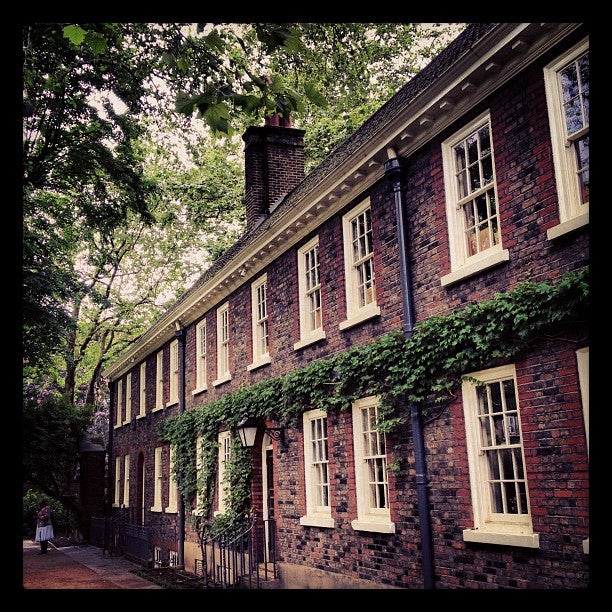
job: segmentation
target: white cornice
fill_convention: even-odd
[[[419,94],[384,125],[376,125],[376,135],[366,141],[342,164],[335,168],[289,208],[265,220],[257,237],[213,276],[172,307],[113,364],[104,371],[103,376],[112,379],[118,377],[174,336],[176,320],[187,326],[220,303],[243,283],[249,282],[271,262],[330,218],[382,177],[389,149],[395,150],[400,157],[408,157],[542,54],[577,28],[580,24],[544,23],[508,23],[497,26],[452,65],[447,72]]]

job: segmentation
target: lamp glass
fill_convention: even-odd
[[[255,439],[257,432],[258,427],[257,423],[254,419],[250,418],[245,418],[237,427],[238,433],[243,447],[251,447],[254,445]]]

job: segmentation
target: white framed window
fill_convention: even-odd
[[[163,563],[162,548],[158,546],[154,546],[154,563],[156,567],[162,567]]]
[[[142,362],[140,366],[139,383],[139,409],[138,418],[144,417],[146,414],[146,362]]]
[[[193,512],[196,515],[202,514],[205,500],[202,494],[200,486],[204,476],[203,472],[204,464],[204,438],[201,436],[197,436],[196,441],[196,478],[197,486],[195,502],[196,506]]]
[[[386,449],[386,436],[375,428],[379,421],[378,397],[370,396],[353,402],[352,413],[354,445],[355,474],[358,518],[352,521],[352,527],[357,530],[387,533],[395,533],[395,526],[390,517],[389,490]]]
[[[178,552],[174,550],[170,550],[168,551],[169,555],[169,566],[172,567],[177,566],[179,563],[179,559]]]
[[[129,507],[130,501],[130,454],[124,456],[124,468],[123,491],[123,507]]]
[[[125,416],[123,424],[130,424],[132,416],[132,374],[128,373],[126,377],[126,385],[125,394],[126,398],[125,403]]]
[[[267,296],[267,275],[265,274],[251,285],[252,344],[253,362],[246,368],[250,370],[261,366],[270,363],[269,346],[269,326]]]
[[[296,350],[311,343],[325,338],[322,317],[322,300],[320,276],[319,247],[319,238],[315,237],[298,250],[298,270],[299,312],[300,328],[300,341],[293,345]]]
[[[473,528],[463,530],[464,541],[469,541],[534,548],[539,548],[539,535],[533,533],[529,499],[515,367],[510,365],[468,374],[462,385],[462,390],[474,523]]]
[[[225,513],[227,506],[228,492],[229,482],[227,478],[228,473],[227,468],[231,458],[231,448],[232,440],[230,431],[219,432],[218,441],[219,445],[218,464],[218,499],[217,514]]]
[[[346,292],[346,310],[347,318],[339,324],[340,329],[345,329],[372,317],[380,314],[380,309],[377,305],[374,265],[374,253],[370,201],[368,197],[364,202],[343,216],[343,236]]]
[[[491,124],[489,114],[485,113],[443,143],[442,147],[451,272],[440,280],[443,285],[451,284],[509,259],[509,252],[502,248]]]
[[[117,384],[117,401],[116,412],[115,427],[120,427],[122,423],[123,401],[123,381],[124,380],[120,379]]]
[[[170,343],[170,365],[169,388],[169,406],[178,402],[178,389],[179,369],[178,346],[178,340],[175,340]]]
[[[154,497],[153,506],[151,507],[151,511],[156,512],[162,512],[163,470],[163,447],[156,447],[154,450]]]
[[[116,507],[120,507],[121,491],[121,458],[116,456],[115,461],[115,478],[114,497],[114,501],[113,505]]]
[[[178,508],[178,484],[174,474],[176,451],[175,446],[170,446],[169,476],[168,485],[168,505],[166,508],[166,513],[176,513]]]
[[[156,358],[156,397],[155,410],[159,410],[164,408],[164,398],[163,357],[163,349],[157,353]]]
[[[207,386],[207,339],[206,320],[202,319],[196,326],[196,387],[193,394],[206,390]]]
[[[327,420],[327,414],[320,409],[306,411],[303,415],[305,484],[306,500],[306,515],[300,518],[300,524],[304,525],[324,527],[334,527],[334,521],[331,516],[329,462]]]
[[[229,303],[227,303],[217,309],[217,379],[213,381],[213,385],[217,385],[231,380],[229,361],[230,340],[229,317]]]
[[[559,224],[549,229],[547,235],[550,240],[589,223],[589,91],[590,87],[589,44],[585,39],[566,53],[544,68],[544,74],[555,174],[559,203]]]
[[[579,381],[585,427],[585,431],[587,447],[587,453],[589,453],[589,366],[589,347],[584,347],[576,351]],[[583,552],[589,555],[589,537],[583,541]]]

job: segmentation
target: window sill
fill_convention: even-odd
[[[505,249],[491,254],[473,263],[461,266],[449,274],[441,277],[441,286],[449,286],[505,262],[509,261],[509,251]]]
[[[205,392],[208,390],[207,386],[203,386],[205,387],[200,387],[195,389],[192,391],[192,395],[194,396],[200,393]]]
[[[152,506],[154,507],[150,507],[150,511],[153,512],[162,512],[163,510],[163,508],[162,507]]]
[[[367,320],[380,315],[380,308],[377,306],[373,306],[369,306],[364,308],[360,311],[343,321],[339,325],[339,329],[344,330],[359,324]]]
[[[330,517],[308,515],[300,517],[299,522],[300,526],[309,526],[316,527],[333,528],[335,525],[335,521]]]
[[[116,430],[122,427],[122,426],[120,423],[119,425],[115,424],[113,427],[114,430]]]
[[[151,412],[153,413],[161,411],[164,409],[164,406],[160,406],[162,407],[157,407],[152,410]]]
[[[550,240],[554,240],[571,232],[581,228],[589,224],[589,213],[587,212],[578,216],[558,224],[547,231],[547,238]]]
[[[146,417],[146,413],[144,414],[138,414],[136,417],[137,421],[139,419],[141,419]]]
[[[305,347],[322,340],[326,338],[326,333],[321,329],[314,332],[309,335],[304,337],[297,342],[293,345],[294,350],[299,350]]]
[[[169,408],[175,405],[178,405],[178,399],[174,400],[172,400],[164,407]]]
[[[122,425],[125,426],[131,424],[131,419],[129,420],[123,421]]]
[[[355,531],[364,531],[380,533],[395,533],[395,524],[391,522],[373,522],[354,520],[350,522],[352,527]]]
[[[269,354],[265,356],[264,356],[259,360],[248,365],[247,367],[247,371],[251,371],[263,366],[268,365],[271,363],[271,359],[269,355]]]
[[[212,383],[213,386],[217,386],[230,381],[231,379],[231,374],[227,374],[221,378],[214,380]]]
[[[529,548],[539,548],[539,534],[530,534],[504,533],[473,529],[467,529],[463,531],[463,539],[467,542],[472,542]]]
[[[167,514],[176,514],[178,511],[176,507],[167,507],[164,512]]]

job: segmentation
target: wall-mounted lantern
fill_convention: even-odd
[[[273,439],[281,442],[282,445],[285,446],[284,433],[285,428],[281,427],[275,428],[270,428],[260,427],[258,420],[251,417],[246,417],[237,425],[237,430],[241,443],[243,447],[253,447],[258,429],[262,429],[266,433]]]

